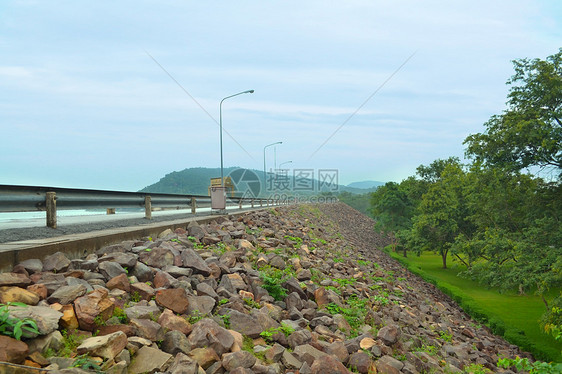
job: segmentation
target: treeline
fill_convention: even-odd
[[[408,252],[437,251],[441,256],[444,269],[449,255],[466,266],[465,275],[502,290],[517,290],[521,292],[535,292],[543,297],[547,310],[542,322],[546,331],[562,339],[562,295],[549,302],[546,294],[550,290],[560,290],[562,284],[562,47],[557,53],[544,59],[523,59],[514,61],[515,74],[506,82],[510,87],[505,112],[492,116],[484,125],[486,131],[468,136],[464,142],[469,163],[464,164],[457,158],[439,159],[428,165],[418,167],[416,174],[398,183],[390,182],[373,193],[371,199],[371,209],[377,222],[376,229],[394,234],[393,249],[402,251],[405,257]]]

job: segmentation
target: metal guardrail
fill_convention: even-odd
[[[0,212],[46,211],[47,227],[56,228],[56,209],[83,209],[100,208],[107,209],[108,214],[115,213],[115,208],[145,208],[145,218],[151,219],[153,208],[187,209],[191,208],[191,212],[195,214],[198,205],[211,205],[211,197],[200,195],[189,195],[115,191],[34,186],[0,185]],[[279,200],[256,198],[227,197],[227,201],[242,208],[243,203],[254,205],[278,205],[283,203]]]

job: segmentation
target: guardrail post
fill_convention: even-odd
[[[254,208],[254,199],[251,199],[251,207]]]
[[[263,207],[263,199],[261,199],[259,200],[260,204],[260,207]]]
[[[107,208],[106,210],[106,214],[109,215],[114,214],[116,213],[116,209],[114,208]]]
[[[152,212],[151,201],[151,197],[149,196],[145,196],[145,218],[148,219],[152,219]]]
[[[54,228],[58,227],[57,226],[56,207],[56,193],[54,192],[47,192],[46,195],[46,223],[47,227]]]
[[[196,211],[197,206],[195,197],[192,197],[191,200],[191,211],[193,215],[194,213],[195,215]]]
[[[239,209],[242,209],[242,200],[239,200]]]

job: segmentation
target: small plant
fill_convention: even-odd
[[[135,302],[139,302],[141,299],[141,298],[140,294],[136,291],[134,291],[131,295],[131,301],[137,303]]]
[[[353,285],[358,281],[354,278],[335,278],[334,281],[338,283],[341,287],[345,287],[349,285]]]
[[[507,369],[513,366],[519,371],[523,370],[529,372],[529,374],[556,374],[562,372],[562,363],[548,363],[539,361],[531,362],[526,358],[515,357],[515,359],[503,358],[498,360],[498,366]]]
[[[259,335],[269,342],[272,342],[272,338],[274,334],[282,333],[287,337],[292,334],[295,330],[290,325],[283,323],[278,327],[276,328],[270,328],[266,330],[265,330]]]
[[[319,243],[325,245],[327,244],[327,241],[323,239],[315,238],[313,240],[312,238],[312,243],[317,244]]]
[[[425,352],[433,356],[437,354],[437,347],[431,345],[424,344],[420,347],[412,349],[415,351]]]
[[[77,336],[73,329],[72,331],[64,330],[60,330],[63,337],[63,342],[62,346],[58,352],[52,352],[52,356],[56,355],[64,357],[71,357],[76,354],[76,349],[82,342],[85,338],[85,336]]]
[[[334,263],[343,263],[345,260],[342,258],[338,256],[339,257],[335,257],[333,260]]]
[[[359,260],[357,262],[359,266],[369,266],[371,265],[371,261]]]
[[[129,320],[126,314],[123,309],[119,308],[120,307],[115,307],[113,312],[113,316],[118,318],[121,324],[126,324],[130,321]]]
[[[36,321],[30,318],[26,318],[19,320],[10,316],[8,305],[14,306],[27,307],[27,305],[22,303],[9,303],[5,304],[0,304],[0,334],[6,335],[14,338],[20,341],[22,336],[25,333],[39,334],[38,327]]]
[[[261,307],[261,305],[257,302],[250,298],[245,298],[243,299],[245,303],[245,304],[251,307],[251,308],[260,309]]]
[[[224,326],[226,329],[230,329],[230,315],[228,314],[223,314],[225,315],[220,315],[219,318],[221,318],[223,322]]]
[[[202,313],[198,310],[195,310],[191,312],[191,314],[187,317],[186,317],[188,322],[191,324],[195,324],[196,323],[207,316],[206,314]]]
[[[482,365],[473,363],[464,367],[463,372],[463,373],[470,374],[483,374],[492,373],[492,371],[486,368]]]
[[[287,295],[287,289],[286,289],[280,285],[284,282],[284,273],[280,270],[269,266],[261,267],[259,274],[263,282],[263,288],[267,290],[270,295],[277,301],[282,301]]]
[[[302,238],[286,235],[284,238],[289,241],[292,242],[294,248],[300,248],[303,242]]]
[[[84,370],[93,370],[99,373],[101,373],[101,368],[96,362],[86,355],[81,355],[76,358],[74,362],[73,367],[78,368],[80,368]]]
[[[102,315],[100,314],[98,314],[94,319],[94,324],[99,327],[100,326],[104,326],[105,324],[105,320],[104,320]]]
[[[439,335],[440,339],[441,339],[447,342],[451,342],[452,340],[452,334],[448,333],[444,331],[438,331]]]
[[[220,300],[219,299],[218,306],[221,306],[227,304],[229,301],[229,299],[224,298]]]

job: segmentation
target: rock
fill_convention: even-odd
[[[314,293],[314,298],[319,308],[320,308],[331,303],[335,303],[337,305],[341,305],[341,302],[338,296],[334,291],[325,289],[324,287],[319,287]]]
[[[281,358],[285,349],[284,347],[277,343],[275,343],[272,347],[265,352],[265,356],[268,361],[273,362],[278,362]]]
[[[363,351],[359,351],[352,354],[349,358],[347,365],[351,368],[356,369],[359,373],[366,374],[368,373],[372,362],[368,354]]]
[[[193,359],[200,366],[205,370],[215,363],[220,362],[220,359],[216,352],[211,348],[207,347],[203,347],[199,348],[192,349],[189,353],[189,357]]]
[[[176,288],[178,281],[173,276],[166,272],[159,270],[161,271],[157,271],[154,277],[153,282],[155,288]]]
[[[49,272],[53,272],[58,273],[66,271],[71,263],[64,253],[60,252],[57,252],[53,254],[44,258],[43,263],[43,271]]]
[[[350,374],[350,373],[341,362],[340,362],[334,357],[326,355],[319,360],[315,360],[311,368],[311,373],[314,374]]]
[[[161,372],[165,371],[173,359],[172,355],[155,348],[144,346],[137,351],[128,368],[128,374],[135,374],[150,373],[158,371]]]
[[[188,305],[187,312],[190,314],[194,312],[194,311],[198,311],[203,314],[211,314],[216,304],[215,299],[209,296],[199,296],[187,295]]]
[[[169,353],[175,356],[179,353],[183,353],[187,354],[191,349],[186,337],[183,333],[173,330],[175,331],[170,331],[165,334],[161,346],[161,348],[164,352]]]
[[[132,269],[136,265],[137,261],[137,257],[135,254],[126,252],[112,252],[114,253],[107,254],[103,256],[98,259],[98,263],[109,261],[117,263],[123,267],[128,269]]]
[[[41,306],[29,306],[25,307],[19,306],[9,306],[8,308],[10,316],[20,320],[28,318],[32,319],[36,322],[39,333],[39,335],[47,335],[58,329],[59,325],[59,321],[63,314],[49,307]],[[35,333],[24,332],[23,336],[27,338],[36,337]]]
[[[102,274],[105,280],[107,281],[121,274],[126,274],[125,270],[121,265],[116,262],[108,261],[99,264],[98,266],[100,274]]]
[[[293,355],[302,362],[306,363],[310,366],[312,366],[315,360],[320,360],[327,354],[319,350],[308,344],[307,344],[297,346],[294,350]],[[308,330],[303,330],[306,331]]]
[[[63,305],[56,303],[49,306],[53,309],[57,311],[62,313],[62,318],[58,321],[61,328],[73,330],[78,328],[79,324],[75,313],[73,305]]]
[[[378,372],[384,373],[395,374],[399,374],[402,369],[405,365],[400,361],[391,356],[387,355],[382,357],[376,361],[376,367]]]
[[[164,330],[173,331],[178,331],[185,335],[189,335],[192,330],[192,325],[184,318],[180,317],[176,315],[169,309],[165,309],[158,319],[158,324],[160,324]]]
[[[396,343],[401,335],[401,332],[399,327],[395,325],[388,325],[390,326],[385,326],[379,330],[378,335],[377,333],[377,338],[379,338],[387,345],[392,345]]]
[[[238,293],[239,290],[247,290],[247,286],[241,276],[237,272],[232,274],[224,274],[221,279],[219,286],[224,288],[231,293],[234,294]]]
[[[309,330],[303,329],[302,330],[298,330],[292,333],[287,339],[289,344],[291,348],[296,350],[296,346],[301,346],[311,341],[312,337],[311,333]],[[312,362],[309,362],[309,365],[312,365]]]
[[[47,300],[50,304],[57,303],[64,305],[70,304],[76,299],[84,295],[87,291],[86,287],[81,284],[70,286],[64,286],[58,289],[47,298]]]
[[[27,344],[21,341],[8,337],[9,336],[0,335],[0,361],[4,362],[8,362],[16,364],[22,364],[25,360],[28,354],[29,349]]]
[[[43,284],[32,284],[25,289],[35,294],[42,300],[46,299],[48,295],[48,291],[45,285]]]
[[[157,304],[163,307],[171,310],[176,313],[183,314],[188,310],[189,303],[186,291],[182,288],[177,288],[175,289],[168,289],[158,290],[156,293],[156,298],[155,300]],[[214,299],[213,304],[214,306]]]
[[[13,286],[5,286],[0,288],[0,303],[14,303],[14,302],[27,304],[28,305],[36,305],[40,301],[40,297],[37,294],[22,288]]]
[[[145,283],[139,282],[130,285],[130,289],[131,295],[139,295],[137,296],[141,298],[140,299],[148,301],[152,299],[155,295],[155,290],[149,285]]]
[[[250,251],[255,249],[254,245],[249,241],[245,239],[240,239],[237,246],[238,249],[249,250],[251,250]]]
[[[112,278],[106,283],[106,287],[111,290],[114,289],[119,289],[127,292],[128,294],[130,291],[130,283],[126,273],[122,273]]]
[[[335,341],[327,346],[324,350],[325,353],[331,356],[336,357],[341,363],[346,362],[349,356],[349,354],[346,347],[344,343],[340,341]]]
[[[136,305],[123,310],[129,319],[138,318],[140,319],[157,318],[160,316],[160,310],[157,306],[153,305]]]
[[[293,370],[297,370],[301,368],[302,364],[302,362],[296,358],[293,354],[286,350],[284,350],[281,357],[281,361],[286,368]],[[324,373],[328,373],[326,372],[321,372]]]
[[[198,283],[196,287],[197,292],[198,296],[207,296],[211,297],[215,300],[218,300],[219,298],[215,291],[211,286],[206,283]]]
[[[24,274],[14,273],[0,273],[0,287],[7,286],[25,287],[31,284],[31,279]]]
[[[164,332],[161,326],[157,323],[151,320],[147,319],[137,319],[135,318],[130,320],[129,324],[134,327],[136,331],[138,336],[148,339],[152,341],[159,341],[163,340],[164,336]]]
[[[178,353],[175,357],[174,361],[168,370],[169,374],[199,374],[199,367],[198,363],[186,355],[182,353]]]
[[[286,267],[285,261],[279,256],[277,255],[275,256],[269,260],[269,264],[272,266],[281,270],[284,270]]]
[[[140,282],[145,282],[152,281],[153,277],[153,275],[152,271],[150,267],[141,262],[137,262],[137,263],[133,269],[132,275],[136,277]]]
[[[251,368],[256,362],[256,357],[249,352],[245,351],[239,351],[237,352],[227,353],[223,355],[222,360],[222,365],[227,371],[231,371],[237,368]]]
[[[225,329],[221,327],[213,320],[208,318],[204,318],[193,325],[192,331],[188,338],[188,342],[193,348],[206,347],[211,347],[219,356],[229,351],[234,343],[234,339],[230,333]]]
[[[38,273],[42,271],[43,269],[43,264],[41,260],[39,259],[30,259],[22,261],[18,265],[18,266],[23,267],[28,273],[29,274]]]
[[[187,248],[182,251],[181,255],[182,263],[183,261],[183,266],[189,268],[193,269],[194,273],[198,274],[202,274],[204,276],[208,276],[211,274],[211,270],[205,262],[197,252],[190,248]]]
[[[139,254],[139,261],[140,261],[148,266],[161,269],[167,266],[175,265],[174,261],[175,257],[173,252],[167,248],[157,247],[152,249],[149,251],[144,251]]]
[[[257,338],[263,330],[259,323],[257,318],[251,315],[246,314],[239,312],[235,310],[229,310],[228,313],[230,316],[230,328],[244,335],[248,336],[252,338]]]
[[[112,316],[115,306],[112,300],[108,296],[108,291],[105,289],[97,289],[92,292],[84,296],[77,298],[74,302],[75,313],[79,323],[80,328],[87,331],[92,331],[97,327],[96,318],[104,322]]]
[[[111,334],[102,336],[98,336],[85,339],[77,348],[77,354],[87,354],[91,356],[97,356],[109,360],[111,360],[125,348],[128,342],[126,334],[120,331]]]

